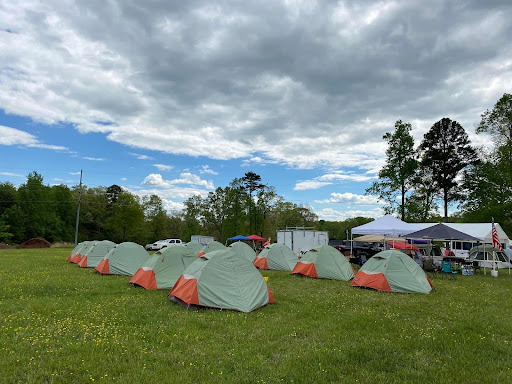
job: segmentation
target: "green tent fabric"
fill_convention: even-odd
[[[85,253],[78,264],[80,267],[84,267],[95,268],[108,253],[113,248],[118,244],[108,240],[104,240],[98,242]]]
[[[347,281],[353,278],[354,275],[352,267],[344,255],[343,255],[336,249],[327,245],[322,245],[311,249],[307,252],[296,265],[292,271],[292,274],[301,274],[309,277],[318,278],[333,279]]]
[[[190,242],[185,245],[185,248],[189,249],[195,253],[196,255],[200,252],[203,247],[202,244],[195,242]]]
[[[248,261],[229,249],[225,249],[217,251],[213,251],[202,256],[187,267],[169,294],[169,299],[189,307],[193,305],[249,312],[274,301],[272,294],[260,272]]]
[[[372,257],[363,265],[354,278],[351,286],[370,288],[385,292],[417,293],[429,293],[433,289],[430,281],[422,269],[410,256],[398,251],[389,250],[378,253]]]
[[[213,251],[225,249],[226,247],[222,244],[219,242],[215,241],[211,241],[211,242],[202,247],[200,251],[199,250],[198,255],[202,255],[204,253],[208,253]]]
[[[104,258],[95,269],[95,270],[101,274],[112,274],[132,276],[148,260],[150,256],[146,250],[141,245],[130,242],[124,242],[111,249],[109,253]]]
[[[256,254],[254,250],[247,244],[243,242],[239,241],[229,244],[228,248],[232,250],[240,256],[246,259],[252,263],[256,257]]]
[[[77,264],[81,261],[82,257],[89,251],[89,249],[96,245],[99,241],[88,241],[82,246],[76,254],[72,257],[70,261]]]
[[[177,246],[173,247],[168,247],[153,254],[133,276],[129,283],[149,289],[171,289],[184,271],[190,264],[198,259],[196,253],[193,249],[186,247]]]
[[[258,255],[254,263],[257,268],[273,270],[292,271],[295,266],[299,260],[298,259],[297,255],[295,255],[291,249],[284,244],[274,243],[264,248]]]
[[[88,241],[83,241],[85,242],[81,242],[76,245],[67,257],[66,261],[71,261],[71,260],[76,254],[80,252],[84,245],[88,243]]]

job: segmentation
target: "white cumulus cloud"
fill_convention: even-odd
[[[218,175],[219,173],[210,168],[210,166],[208,165],[203,165],[200,170],[199,173],[204,174]]]
[[[0,125],[0,145],[20,145],[25,146],[31,148],[38,148],[55,150],[59,150],[63,151],[68,149],[67,147],[54,145],[45,144],[41,142],[37,137],[24,131],[6,126]]]
[[[169,171],[173,169],[173,166],[169,165],[161,164],[153,164],[153,166],[157,168],[160,171]]]
[[[327,182],[311,180],[309,181],[305,181],[297,182],[295,186],[294,185],[294,190],[305,190],[318,189],[324,187],[324,186],[332,184],[331,182]]]
[[[343,211],[337,210],[330,208],[325,208],[315,212],[318,216],[320,220],[333,221],[343,221],[350,218],[357,217],[365,217],[378,218],[384,215],[382,208],[377,208],[369,210],[351,210]]]
[[[315,203],[349,203],[359,205],[384,205],[385,203],[380,200],[375,196],[369,195],[361,195],[348,192],[344,193],[331,193],[331,198],[323,200],[316,200]]]

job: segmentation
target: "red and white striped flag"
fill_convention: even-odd
[[[492,239],[493,247],[500,250],[501,251],[503,251],[503,247],[502,246],[497,232],[495,226],[494,221],[492,221]]]

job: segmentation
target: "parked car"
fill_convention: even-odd
[[[158,250],[171,246],[183,246],[186,244],[180,239],[167,239],[165,240],[161,240],[156,242],[152,244],[151,250]]]

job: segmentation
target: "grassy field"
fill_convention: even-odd
[[[233,383],[336,383],[425,383],[508,383],[512,382],[512,276],[502,271],[497,279],[490,276],[459,276],[455,281],[433,279],[437,291],[429,295],[388,294],[352,288],[345,282],[298,278],[283,272],[265,272],[277,303],[248,314],[229,311],[208,310],[192,311],[166,300],[168,291],[148,291],[130,286],[128,277],[99,275],[89,269],[82,269],[65,261],[69,249],[51,249],[39,250],[0,250],[0,383],[66,383],[71,382],[174,383],[222,382]]]

